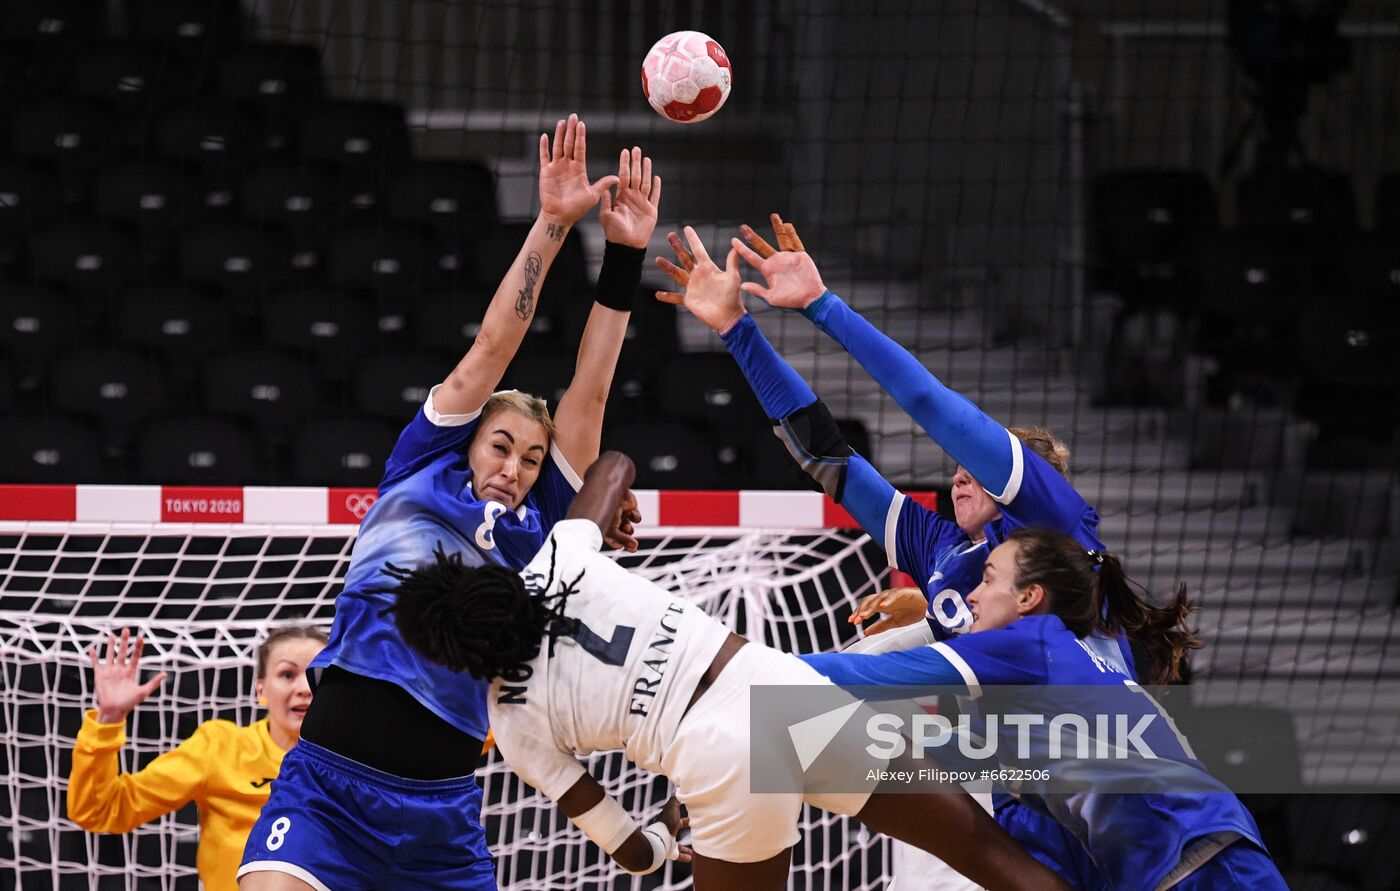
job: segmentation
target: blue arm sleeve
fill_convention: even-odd
[[[769,418],[775,420],[782,419],[815,402],[818,398],[799,374],[786,363],[766,339],[750,315],[746,315],[721,337],[725,345],[738,364]]]
[[[1012,478],[1014,457],[1011,436],[1005,428],[964,397],[944,385],[912,355],[844,303],[838,296],[828,291],[802,312],[807,318],[840,343],[925,432],[994,496],[1005,492]]]
[[[922,646],[915,649],[878,654],[834,653],[802,655],[798,657],[839,686],[879,686],[894,687],[917,686],[966,686],[961,674],[948,659],[931,647]]]
[[[850,456],[847,466],[847,475],[841,503],[871,538],[882,545],[886,543],[886,533],[890,507],[898,493],[861,454],[855,453]]]

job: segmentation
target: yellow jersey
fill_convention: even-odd
[[[76,739],[67,794],[68,817],[84,829],[95,832],[122,833],[193,801],[197,805],[199,818],[198,873],[206,891],[237,891],[236,875],[249,833],[267,799],[285,754],[270,735],[266,718],[244,727],[225,720],[212,720],[200,725],[189,738],[136,773],[120,773],[117,753],[126,742],[125,723],[103,724],[97,721],[95,710],[88,710]]]

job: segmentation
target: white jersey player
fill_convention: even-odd
[[[517,775],[558,803],[574,823],[629,873],[644,874],[659,868],[667,857],[692,860],[696,889],[776,889],[784,887],[803,802],[846,815],[937,854],[978,882],[990,888],[1063,888],[1068,886],[1026,854],[966,793],[890,794],[877,791],[756,793],[750,788],[750,685],[825,685],[830,683],[795,657],[743,639],[695,607],[601,555],[602,529],[616,514],[635,473],[629,458],[608,452],[589,469],[584,486],[539,553],[518,576],[495,566],[473,567],[440,552],[436,563],[412,570],[396,567],[395,619],[406,640],[435,662],[493,680],[488,712],[498,749]],[[690,849],[676,845],[674,835],[684,823],[674,798],[657,821],[642,829],[590,775],[576,756],[621,749],[638,767],[670,777],[689,813]],[[861,745],[836,740],[833,746],[849,745],[851,760],[871,761]]]

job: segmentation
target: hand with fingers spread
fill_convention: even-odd
[[[541,134],[539,144],[540,173],[539,188],[541,215],[548,222],[561,228],[559,238],[598,202],[603,193],[619,182],[616,175],[606,176],[594,183],[589,183],[586,165],[586,127],[576,114],[571,114],[568,119],[557,122],[552,144],[547,134]]]
[[[130,629],[123,629],[119,639],[116,635],[109,635],[105,659],[99,659],[98,645],[88,649],[94,672],[94,685],[98,703],[98,721],[105,724],[122,722],[131,711],[154,692],[166,680],[166,673],[162,672],[143,684],[139,682],[139,662],[145,641],[139,635],[133,644],[130,640]]]
[[[657,258],[657,265],[685,289],[684,293],[665,291],[657,292],[656,297],[663,302],[683,306],[718,334],[724,334],[746,314],[741,295],[737,251],[732,248],[727,256],[725,268],[721,269],[712,261],[693,228],[688,226],[684,230],[689,247],[673,232],[668,235],[668,241],[680,261],[680,267],[665,258]]]
[[[652,175],[652,159],[644,155],[639,147],[635,146],[629,151],[625,149],[620,153],[615,196],[611,189],[606,189],[601,193],[599,218],[607,241],[642,249],[647,247],[656,226],[661,189],[661,177]]]
[[[886,613],[885,617],[863,630],[867,637],[878,633],[913,624],[923,619],[927,615],[928,603],[921,591],[914,587],[901,587],[883,591],[863,597],[848,620],[851,624],[859,624],[880,613]]]
[[[826,289],[815,264],[805,249],[792,224],[784,222],[778,214],[773,213],[771,219],[778,246],[776,250],[749,226],[740,226],[744,240],[731,239],[733,247],[747,263],[762,274],[767,282],[767,286],[746,282],[741,286],[744,291],[759,297],[774,307],[803,310],[820,298]]]

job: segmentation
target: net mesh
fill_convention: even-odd
[[[245,724],[258,718],[252,694],[256,644],[279,621],[329,622],[355,537],[349,527],[207,529],[155,525],[106,528],[33,524],[0,533],[0,664],[3,668],[0,723],[7,788],[0,798],[0,820],[17,844],[0,859],[0,866],[25,889],[195,887],[196,815],[190,807],[120,836],[87,834],[66,819],[64,801],[74,737],[93,696],[86,649],[108,631],[130,626],[147,637],[143,666],[172,675],[154,698],[133,712],[122,769],[134,771],[189,736],[202,721],[220,718]],[[791,651],[830,649],[853,636],[846,618],[855,599],[876,590],[884,574],[882,555],[866,536],[840,531],[795,532],[694,529],[649,534],[624,563],[757,641]],[[479,776],[485,791],[487,829],[502,886],[521,889],[614,888],[628,879],[549,802],[521,783],[493,752]],[[887,847],[847,820],[808,809],[803,818],[804,839],[794,853],[794,884],[800,888],[875,888],[883,875]],[[590,757],[589,769],[638,818],[654,814],[670,793],[666,781],[638,772],[615,753]],[[634,879],[630,887],[689,888],[688,870],[670,863],[660,878]]]

